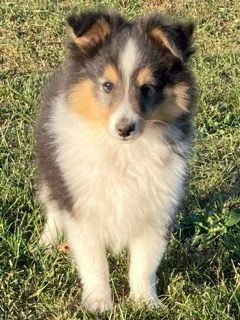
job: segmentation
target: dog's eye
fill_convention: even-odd
[[[146,85],[141,86],[141,89],[140,87],[142,95],[150,97],[154,95],[155,93],[155,87],[153,85],[149,84],[144,84]]]
[[[104,84],[103,82],[103,88],[106,93],[110,93],[113,89],[114,87],[113,83],[109,82],[105,82]]]

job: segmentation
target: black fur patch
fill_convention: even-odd
[[[62,89],[63,87],[62,77],[64,77],[63,71],[58,71],[60,72],[56,73],[50,87],[43,93],[42,98],[43,101],[42,110],[35,129],[35,135],[37,143],[36,148],[37,161],[39,174],[39,185],[45,184],[48,188],[50,192],[50,200],[54,200],[58,205],[60,209],[64,209],[71,212],[72,208],[72,199],[68,190],[65,184],[65,182],[58,166],[56,162],[56,147],[54,143],[54,137],[50,135],[47,129],[48,124],[51,116],[52,110],[52,105],[54,98],[56,98]]]

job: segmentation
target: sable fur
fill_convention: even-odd
[[[133,299],[153,304],[158,304],[156,289],[156,272],[166,247],[170,227],[182,198],[187,170],[187,157],[191,148],[192,132],[192,117],[194,112],[195,96],[194,79],[187,65],[187,60],[193,52],[192,43],[193,24],[173,23],[167,18],[157,14],[130,21],[115,13],[88,11],[69,17],[68,48],[69,54],[64,65],[52,78],[43,95],[43,101],[40,116],[36,127],[37,155],[39,174],[39,197],[45,208],[47,219],[41,238],[41,243],[51,245],[56,243],[61,232],[66,234],[83,286],[82,304],[91,311],[102,311],[111,309],[113,305],[109,284],[106,254],[107,249],[117,252],[126,247],[130,252],[129,282],[130,286],[130,295]]]

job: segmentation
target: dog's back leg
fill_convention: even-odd
[[[50,199],[47,191],[47,187],[41,187],[41,188],[39,192],[39,198],[43,205],[45,210],[46,218],[45,224],[42,231],[39,243],[42,245],[49,246],[53,246],[57,244],[62,234],[63,230],[63,212],[59,209],[56,201]]]

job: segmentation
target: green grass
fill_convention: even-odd
[[[64,56],[63,40],[65,28],[64,20],[67,13],[83,6],[105,5],[119,10],[130,17],[156,9],[163,9],[178,17],[187,17],[197,22],[196,39],[197,52],[192,62],[199,88],[199,101],[196,122],[196,138],[193,156],[191,161],[188,193],[174,229],[174,233],[158,273],[158,281],[159,293],[165,304],[165,309],[149,310],[142,306],[132,305],[123,298],[128,293],[127,274],[127,254],[123,253],[120,257],[110,257],[111,281],[118,304],[112,314],[101,315],[98,319],[141,319],[214,320],[240,319],[240,140],[239,125],[240,121],[239,50],[239,10],[238,1],[213,0],[209,1],[123,1],[30,0],[10,1],[2,0],[0,20],[0,61],[1,65],[0,110],[0,191],[1,195],[0,208],[0,320],[25,319],[97,319],[94,315],[88,314],[82,310],[79,303],[81,294],[80,284],[72,260],[59,252],[46,252],[38,247],[39,233],[43,223],[42,211],[35,199],[35,165],[33,147],[32,126],[39,103],[39,93],[48,73],[60,64]]]

